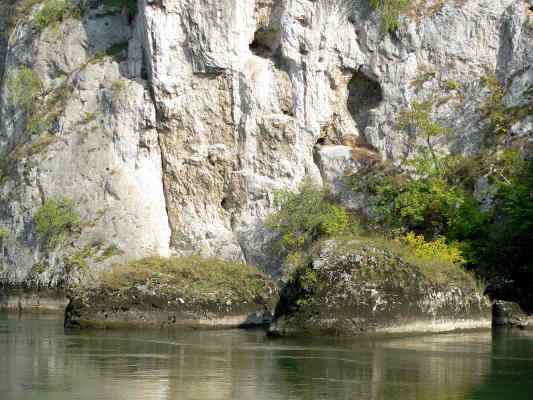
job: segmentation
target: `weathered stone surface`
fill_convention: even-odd
[[[123,293],[96,290],[72,293],[70,300],[65,309],[65,317],[64,326],[70,328],[113,328],[130,326],[147,327],[191,327],[214,328],[242,328],[258,326],[266,326],[272,321],[273,313],[273,299],[260,299],[257,303],[245,304],[214,305],[182,304],[179,298],[170,298],[157,293],[148,293],[138,288],[133,288]]]
[[[418,267],[408,263],[389,251],[370,244],[360,244],[356,241],[346,243],[327,241],[321,247],[309,266],[299,270],[281,293],[281,299],[276,311],[275,320],[268,332],[273,335],[332,334],[349,335],[372,332],[433,332],[485,327],[490,327],[490,302],[476,289],[473,279],[462,273],[438,279],[429,277]]]
[[[492,310],[493,326],[498,326],[513,327],[524,328],[528,326],[528,315],[522,310],[518,304],[511,302],[498,300],[493,303]]]
[[[25,128],[28,116],[10,101],[5,79],[0,90],[0,157],[8,162],[8,173],[0,187],[0,223],[10,234],[0,245],[0,278],[3,282],[55,286],[77,278],[76,272],[67,269],[64,260],[78,249],[104,241],[123,250],[108,259],[89,257],[86,261],[91,270],[107,269],[112,263],[149,255],[198,254],[257,263],[275,274],[280,262],[268,252],[269,235],[261,223],[272,208],[274,191],[284,187],[294,188],[308,175],[318,182],[331,183],[343,197],[342,177],[369,159],[382,158],[396,162],[411,150],[416,139],[397,129],[397,114],[415,100],[437,98],[436,118],[455,132],[454,139],[441,145],[467,152],[476,152],[486,125],[479,108],[488,91],[480,79],[494,68],[506,88],[505,103],[517,107],[531,102],[533,25],[530,0],[470,0],[464,1],[428,2],[414,15],[403,16],[398,30],[391,34],[381,31],[378,17],[365,0],[227,0],[139,0],[135,19],[118,9],[109,9],[100,1],[91,1],[79,21],[68,17],[59,25],[40,32],[32,27],[32,15],[22,15],[8,38],[0,40],[0,71],[10,74],[24,65],[33,69],[42,80],[46,94],[66,84],[71,89],[47,137],[32,137]],[[72,197],[86,224],[80,236],[55,249],[46,251],[36,236],[33,216],[46,199]],[[531,142],[533,123],[530,116],[512,126],[515,136]],[[5,20],[11,0],[0,0],[0,22]],[[344,198],[355,207],[361,204],[356,199]],[[449,89],[447,81],[458,82],[457,88]],[[115,55],[102,57],[106,50]]]
[[[266,325],[271,322],[275,306],[278,300],[278,290],[276,285],[270,278],[251,267],[241,264],[225,264],[221,261],[195,260],[191,261],[175,259],[174,263],[165,259],[140,261],[131,266],[115,267],[121,271],[99,277],[95,283],[87,283],[70,287],[68,291],[69,303],[65,313],[65,327],[112,327],[132,325],[147,326],[191,326],[221,328]],[[154,263],[161,264],[160,268],[150,269]]]
[[[62,314],[68,302],[65,293],[54,290],[39,290],[19,288],[14,289],[5,287],[0,287],[0,310],[5,311],[32,313],[47,313]]]

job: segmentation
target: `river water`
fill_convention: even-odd
[[[0,314],[0,400],[6,400],[143,399],[211,400],[234,399],[252,400],[325,399],[410,399],[429,400],[468,399],[533,400],[533,331],[490,331],[438,335],[347,339],[337,338],[267,339],[262,331],[128,330],[114,331],[64,332],[60,318]]]

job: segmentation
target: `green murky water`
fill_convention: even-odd
[[[217,399],[271,400],[284,399],[425,399],[429,400],[468,399],[533,400],[533,332],[483,332],[380,339],[342,339],[328,338],[267,340],[262,331],[140,331],[136,330],[81,332],[64,332],[61,320],[0,314],[0,400],[49,399],[91,399],[144,399],[212,400]]]

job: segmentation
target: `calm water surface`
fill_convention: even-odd
[[[202,400],[235,399],[255,400],[300,399],[422,399],[427,400],[464,399],[533,400],[533,332],[496,333],[484,332],[378,339],[345,339],[323,338],[291,340],[267,340],[262,331],[140,331],[136,330],[81,332],[64,332],[61,320],[56,319],[0,314],[0,400],[49,399],[57,400],[68,399],[155,399]]]

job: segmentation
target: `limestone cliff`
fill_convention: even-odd
[[[106,268],[113,262],[146,256],[196,253],[251,262],[276,272],[276,259],[268,254],[269,235],[261,223],[272,207],[275,190],[295,186],[307,176],[332,185],[343,195],[342,177],[372,157],[396,161],[411,150],[414,139],[396,129],[397,114],[416,99],[438,98],[437,120],[454,129],[454,139],[442,145],[467,153],[476,152],[486,125],[479,105],[489,93],[481,78],[494,69],[506,90],[506,106],[525,106],[533,97],[533,2],[529,0],[433,0],[414,2],[411,10],[400,18],[399,28],[391,34],[380,28],[380,18],[366,0],[138,0],[136,7],[116,7],[122,2],[83,0],[74,3],[77,11],[67,13],[57,22],[44,27],[38,14],[46,1],[0,0],[0,154],[3,170],[0,191],[0,225],[6,233],[1,237],[0,272],[3,283],[54,286],[75,275],[68,261],[74,254],[89,271]],[[34,214],[48,199],[72,198],[83,222],[79,231],[60,246],[46,248],[37,235]],[[14,100],[9,78],[25,68],[34,72],[43,86],[33,100],[40,105],[31,113]],[[511,130],[515,138],[532,141],[533,116],[515,122]],[[43,125],[37,133],[27,127],[38,120]],[[118,250],[104,256],[106,247]]]

